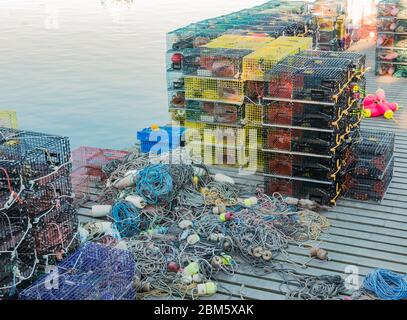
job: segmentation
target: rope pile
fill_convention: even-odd
[[[374,294],[376,296],[383,300],[398,300],[407,299],[407,275],[401,275],[390,271],[385,269],[376,269],[367,275],[363,283],[363,289]]]
[[[119,164],[114,162],[104,170],[111,173],[98,203],[112,205],[111,217],[121,239],[114,239],[100,235],[94,240],[114,246],[123,246],[133,253],[137,267],[137,276],[134,283],[141,299],[150,296],[199,298],[206,292],[215,293],[210,281],[215,281],[220,273],[233,274],[242,262],[255,270],[263,269],[274,273],[283,260],[292,263],[288,258],[287,247],[291,244],[299,245],[311,240],[317,240],[329,227],[329,221],[316,212],[309,210],[314,204],[308,201],[292,200],[288,201],[279,194],[266,195],[262,189],[248,186],[240,186],[215,176],[203,165],[181,160],[176,164],[161,164],[158,157],[153,160],[143,155],[133,151]],[[293,293],[289,296],[304,298],[333,296],[339,290],[321,289],[322,278],[312,284],[310,279],[302,279],[281,269],[285,276],[294,277],[299,287],[305,287],[312,293]],[[130,201],[129,197],[142,199],[145,203]],[[316,287],[323,291],[320,296]]]

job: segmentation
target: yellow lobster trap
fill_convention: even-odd
[[[285,47],[290,46],[295,47],[299,49],[299,51],[310,50],[311,50],[313,45],[313,41],[312,37],[306,37],[282,36],[273,41],[273,45],[278,46]]]
[[[0,110],[0,127],[3,127],[16,129],[18,128],[18,124],[17,115],[16,111],[10,110]]]
[[[262,126],[263,118],[263,107],[262,105],[246,103],[244,106],[244,121],[247,126],[260,127]]]
[[[303,37],[280,37],[267,46],[259,49],[243,58],[243,73],[242,77],[244,80],[259,81],[265,81],[266,74],[276,64],[288,56],[297,54],[301,51],[312,48],[312,39]]]
[[[185,88],[185,96],[187,100],[195,100],[219,102],[224,102],[234,104],[242,104],[244,100],[244,81],[240,80],[229,80],[217,78],[200,77],[190,76],[184,76]]]
[[[263,36],[247,36],[239,35],[227,34],[219,37],[213,40],[207,44],[203,46],[207,48],[239,49],[252,50],[254,51],[259,49],[272,43],[275,38]]]

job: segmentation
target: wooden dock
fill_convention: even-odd
[[[337,206],[325,214],[332,224],[329,232],[321,237],[320,247],[329,251],[330,261],[324,262],[314,260],[307,264],[308,268],[302,270],[303,274],[316,275],[324,274],[346,276],[346,271],[349,266],[357,266],[361,282],[366,274],[376,268],[386,268],[396,272],[405,274],[407,269],[407,110],[407,79],[385,78],[379,78],[374,75],[374,44],[363,43],[353,46],[352,50],[366,53],[368,64],[373,69],[367,73],[367,87],[368,93],[374,93],[378,87],[385,90],[389,100],[397,102],[401,105],[401,109],[396,113],[396,120],[387,120],[383,118],[371,119],[363,119],[362,128],[386,130],[393,130],[396,134],[396,145],[394,177],[384,200],[379,204],[362,202],[351,200],[340,200]],[[278,275],[272,274],[256,277],[250,269],[241,266],[234,276],[222,275],[219,281],[219,293],[211,299],[261,299],[276,300],[285,299],[284,294],[280,291],[281,279]],[[309,259],[307,250],[291,245],[288,251],[292,260],[300,264],[306,263]],[[221,169],[234,176],[244,183],[262,181],[260,176],[237,177],[234,171]],[[79,211],[80,215],[86,213],[93,203],[87,203]]]

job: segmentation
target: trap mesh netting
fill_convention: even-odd
[[[27,300],[129,300],[135,298],[135,293],[132,287],[132,283],[135,272],[135,264],[133,255],[128,251],[113,248],[103,245],[92,243],[88,244],[60,263],[53,272],[44,276],[39,279],[30,287],[23,291],[20,295],[21,298]]]

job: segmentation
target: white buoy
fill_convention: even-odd
[[[141,209],[145,208],[147,204],[143,198],[139,196],[128,196],[124,199],[127,201],[131,203],[138,208]]]
[[[91,215],[92,217],[99,218],[104,217],[110,214],[112,207],[111,205],[94,205],[93,207],[92,205]]]
[[[113,185],[116,188],[122,190],[120,189],[125,189],[135,185],[134,178],[135,174],[139,171],[135,170],[130,170],[132,171],[128,171],[125,176],[121,179],[114,182]]]

